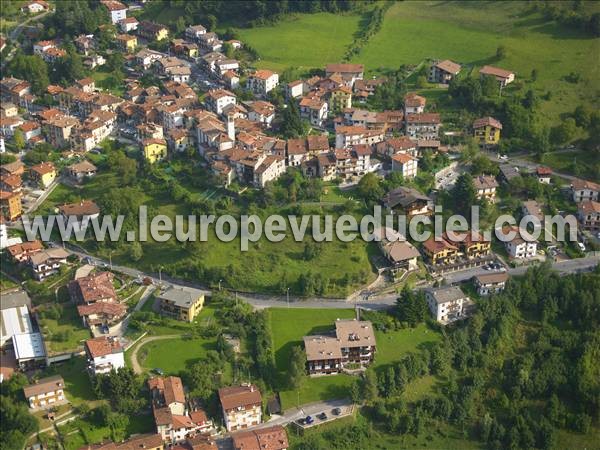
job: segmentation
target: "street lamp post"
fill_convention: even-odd
[[[112,249],[109,253],[109,262],[111,272],[113,270],[112,261]]]
[[[221,284],[223,280],[221,279],[220,278],[218,286],[218,290],[221,291]]]
[[[162,266],[159,266],[159,281],[162,286]]]
[[[289,292],[290,288],[288,287],[286,290],[287,308],[288,307],[289,309]]]

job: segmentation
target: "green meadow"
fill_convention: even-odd
[[[417,64],[426,59],[452,59],[466,66],[467,70],[478,69],[481,65],[490,64],[515,71],[519,80],[529,80],[533,69],[537,71],[537,80],[528,84],[540,95],[551,92],[551,100],[543,102],[541,110],[544,117],[555,124],[560,113],[572,111],[579,103],[586,102],[598,107],[598,88],[600,39],[594,39],[578,31],[546,21],[525,2],[472,2],[407,1],[394,4],[387,12],[381,30],[375,34],[352,61],[365,64],[367,72],[374,73],[397,68],[403,64]],[[257,49],[261,56],[260,67],[281,70],[291,66],[322,68],[328,63],[340,61],[346,48],[350,45],[359,22],[359,16],[333,16],[329,14],[297,15],[293,20],[279,22],[274,26],[238,30],[241,38]],[[581,73],[581,80],[577,83],[570,83],[563,78],[571,72]],[[506,52],[504,59],[495,60],[496,48],[504,45]],[[586,3],[585,7],[597,9],[599,4]]]

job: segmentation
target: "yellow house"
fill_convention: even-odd
[[[131,53],[134,52],[137,46],[137,37],[127,34],[117,35],[116,39],[120,50]]]
[[[143,146],[144,156],[148,162],[152,164],[156,162],[164,159],[167,155],[167,142],[163,139],[147,139],[142,142]]]
[[[443,234],[444,240],[458,247],[458,248],[463,255],[469,259],[474,259],[486,256],[490,253],[491,247],[491,242],[485,239],[481,234],[476,231],[458,232],[448,231]]]
[[[458,248],[444,239],[440,240],[436,240],[432,237],[423,243],[423,249],[430,262],[435,265],[442,264],[453,264],[458,256]]]
[[[202,309],[204,302],[204,292],[193,288],[176,288],[172,287],[157,296],[160,301],[160,309],[162,314],[172,317],[176,319],[188,322],[192,322],[195,317]]]
[[[490,117],[484,117],[474,121],[473,126],[474,132],[474,136],[479,141],[480,145],[496,145],[499,143],[502,125],[497,119]]]
[[[164,40],[162,39],[167,39],[169,33],[167,28],[161,28],[155,33],[155,37],[157,41]]]
[[[347,108],[352,108],[352,92],[350,88],[346,86],[341,86],[331,91],[330,103],[332,111],[342,111]]]
[[[43,162],[30,168],[30,176],[31,180],[37,183],[41,187],[46,188],[56,180],[57,172],[55,166],[50,162]]]

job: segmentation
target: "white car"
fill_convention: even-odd
[[[501,155],[499,158],[499,159],[504,160],[508,160],[508,156],[506,155]]]
[[[577,242],[577,244],[579,248],[582,252],[585,252],[586,250],[586,248],[584,244],[580,242]]]

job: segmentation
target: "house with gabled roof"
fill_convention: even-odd
[[[502,88],[513,82],[515,79],[515,73],[507,70],[492,66],[488,65],[482,67],[479,71],[480,77],[493,77],[498,83],[501,89]]]
[[[462,66],[450,60],[444,60],[442,61],[438,61],[431,65],[430,70],[428,76],[428,80],[430,83],[445,84],[449,84],[460,71]]]

